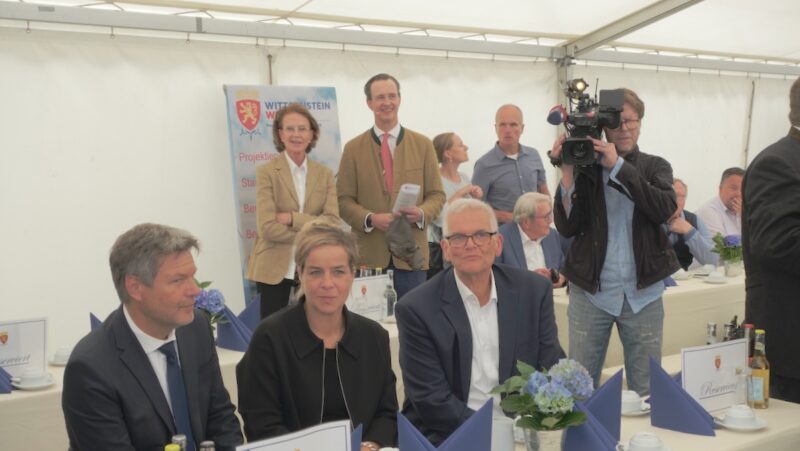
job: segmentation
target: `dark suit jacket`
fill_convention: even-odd
[[[773,373],[780,376],[800,379],[800,341],[797,337],[797,322],[800,317],[800,303],[797,298],[800,293],[800,131],[793,128],[788,135],[759,153],[748,167],[743,182],[743,206],[742,223],[744,260],[746,272],[746,319],[760,328],[765,328],[767,344],[766,349]]]
[[[499,231],[504,237],[502,254],[496,259],[496,263],[503,263],[523,269],[528,269],[523,247],[519,226],[516,222],[510,222],[500,227]],[[560,236],[556,230],[551,228],[549,233],[541,242],[541,244],[544,255],[546,267],[549,268],[560,270],[564,257],[560,240]]]
[[[447,269],[405,295],[396,306],[396,313],[400,346],[399,357],[405,388],[404,414],[434,445],[441,442],[475,412],[467,406],[471,375],[472,347],[470,323],[457,287],[453,267]],[[493,265],[493,271],[498,300],[499,352],[499,383],[517,373],[516,360],[521,360],[538,368],[548,368],[565,355],[558,341],[554,312],[551,283],[538,274],[505,265]]]
[[[71,450],[143,450],[161,451],[176,431],[169,405],[150,362],[128,324],[120,307],[107,318],[102,325],[81,340],[73,350],[64,373],[62,403]],[[179,356],[187,392],[193,434],[196,441],[214,440],[217,450],[230,450],[243,442],[240,426],[221,376],[216,350],[208,321],[203,314],[196,314],[193,323],[176,329]]]

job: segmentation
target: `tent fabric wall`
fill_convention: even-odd
[[[458,132],[470,147],[470,161],[461,168],[471,174],[473,162],[494,145],[494,112],[502,103],[516,103],[524,110],[526,126],[522,141],[545,154],[559,130],[543,121],[549,108],[560,100],[555,63],[526,63],[285,47],[274,47],[151,38],[63,32],[50,32],[0,28],[0,84],[5,87],[0,106],[0,210],[2,217],[0,256],[0,320],[47,316],[51,320],[47,338],[51,348],[73,344],[88,331],[89,311],[104,316],[118,305],[106,262],[110,246],[119,234],[138,222],[160,222],[188,229],[199,237],[204,247],[197,259],[199,278],[222,290],[234,312],[243,306],[223,91],[222,84],[267,84],[268,75],[267,51],[273,55],[273,83],[280,85],[336,86],[344,143],[373,123],[362,92],[365,80],[376,72],[392,72],[402,84],[401,123],[430,136],[446,131]],[[640,142],[646,151],[666,156],[691,186],[690,207],[714,194],[721,169],[742,163],[748,102],[752,80],[747,78],[592,67],[575,67],[575,74],[592,83],[599,76],[602,89],[627,86],[639,92],[648,106]],[[786,133],[788,80],[757,80],[751,145],[754,153]],[[547,165],[551,191],[558,177]]]

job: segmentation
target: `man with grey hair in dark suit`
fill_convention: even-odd
[[[742,232],[744,260],[746,273],[746,321],[766,330],[766,347],[771,365],[770,396],[800,404],[800,341],[797,334],[797,323],[800,318],[800,303],[797,299],[800,288],[800,191],[800,77],[790,88],[790,129],[787,135],[765,149],[751,162],[744,176],[742,189],[743,197]]]
[[[200,292],[194,279],[196,268],[191,251],[199,249],[198,240],[185,231],[157,224],[140,224],[120,236],[111,249],[110,262],[112,277],[122,305],[77,344],[68,361],[64,375],[62,403],[71,450],[162,450],[175,434],[187,436],[187,450],[195,450],[202,441],[213,440],[217,450],[230,450],[243,443],[240,425],[222,379],[211,329],[206,316],[194,314],[194,299]]]

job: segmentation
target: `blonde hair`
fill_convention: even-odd
[[[341,246],[346,252],[348,256],[348,265],[352,271],[355,271],[359,257],[359,252],[357,242],[353,234],[342,229],[341,224],[335,220],[325,217],[321,217],[313,220],[305,225],[297,235],[295,239],[295,262],[297,267],[298,273],[302,272],[309,254],[315,249],[321,246]]]

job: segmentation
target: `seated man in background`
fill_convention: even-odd
[[[547,195],[536,192],[530,192],[522,195],[516,202],[513,212],[513,221],[500,227],[499,231],[503,237],[502,254],[496,259],[496,263],[502,263],[537,272],[552,281],[554,288],[563,287],[567,279],[559,272],[564,258],[560,236],[556,230],[550,227],[553,219],[552,199]]]
[[[720,232],[723,236],[734,235],[741,235],[742,194],[741,189],[745,171],[737,167],[732,167],[725,170],[722,175],[718,195],[708,201],[697,210],[697,215],[707,225],[712,237]]]
[[[678,258],[679,263],[684,270],[706,264],[718,265],[719,255],[711,251],[714,246],[710,233],[701,219],[694,214],[684,209],[688,192],[688,187],[681,179],[675,178],[673,182],[678,207],[675,213],[668,221],[668,234],[669,240]]]
[[[196,270],[191,251],[200,249],[197,239],[185,231],[157,224],[139,224],[119,237],[112,248],[109,260],[114,284],[122,304],[98,327],[81,340],[73,350],[64,373],[62,403],[71,450],[162,450],[176,433],[187,436],[187,450],[195,450],[202,441],[213,440],[217,450],[232,450],[243,442],[240,426],[228,393],[223,384],[211,328],[205,315],[195,315],[194,298],[201,292],[194,280]]]
[[[497,220],[490,206],[476,199],[459,199],[448,205],[443,218],[443,238],[441,245],[445,256],[453,265],[409,293],[395,306],[400,344],[399,357],[405,388],[404,415],[436,446],[443,441],[489,399],[494,398],[495,417],[504,415],[499,406],[499,396],[488,394],[494,387],[516,373],[516,361],[521,360],[537,368],[548,368],[564,356],[558,341],[551,286],[547,279],[529,271],[504,265],[493,265],[502,248],[503,238],[497,231]]]

